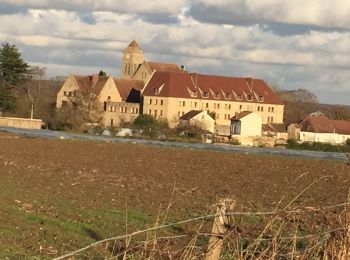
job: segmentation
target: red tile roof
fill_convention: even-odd
[[[80,90],[85,91],[90,91],[96,95],[99,95],[103,87],[108,79],[108,77],[95,75],[82,76],[80,75],[74,75],[74,77]]]
[[[182,72],[181,68],[176,64],[161,63],[159,62],[146,61],[148,65],[152,72],[155,71],[160,71],[177,72]]]
[[[243,118],[248,115],[252,113],[251,111],[244,111],[242,112],[238,114],[237,114],[230,119],[232,120],[241,120],[239,119]]]
[[[350,135],[350,121],[346,120],[332,120],[325,116],[313,116],[311,115],[307,117],[299,124],[301,131],[319,133],[336,133],[341,134]]]
[[[144,85],[143,81],[135,80],[124,79],[120,79],[114,78],[114,81],[117,87],[118,91],[121,96],[123,101],[126,101],[132,89],[135,89],[141,91]]]
[[[79,75],[73,75],[77,83],[80,90],[85,91],[90,91],[96,95],[99,95],[103,87],[106,83],[109,78],[109,77],[94,75],[83,76]],[[121,79],[113,78],[113,79],[118,90],[121,96],[123,101],[125,101],[129,95],[132,89],[136,90],[141,91],[144,85],[143,81],[126,79]]]
[[[185,98],[204,99],[230,101],[250,102],[272,104],[284,104],[281,100],[263,80],[257,79],[221,76],[198,74],[192,74],[184,72],[168,72],[156,71],[145,88],[143,94],[147,96],[155,96],[174,97]]]
[[[189,120],[196,116],[202,112],[204,111],[198,110],[192,110],[188,112],[179,118],[181,120]]]

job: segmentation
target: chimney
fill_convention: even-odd
[[[90,75],[89,78],[92,86],[94,86],[97,82],[99,78],[99,76],[95,74],[94,75]]]
[[[183,72],[185,72],[185,66],[184,65],[180,65],[182,66],[180,67]]]

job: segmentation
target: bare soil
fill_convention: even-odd
[[[158,213],[166,208],[174,193],[175,200],[170,210],[168,220],[179,220],[205,213],[219,199],[233,195],[237,202],[236,211],[262,211],[274,209],[278,203],[284,206],[310,185],[312,186],[293,202],[292,206],[327,206],[345,202],[350,184],[350,168],[343,163],[282,157],[172,148],[166,148],[135,144],[126,144],[99,142],[32,138],[4,133],[0,134],[0,258],[7,257],[12,259],[36,256],[49,258],[80,247],[97,240],[125,233],[126,224],[124,212],[128,212],[127,228],[129,232],[149,226],[156,220]]]

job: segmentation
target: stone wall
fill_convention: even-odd
[[[4,117],[0,117],[0,126],[11,127],[19,128],[36,129],[41,129],[43,122],[41,119],[36,119],[20,118]]]

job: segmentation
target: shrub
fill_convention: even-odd
[[[347,145],[350,146],[350,138],[348,138],[346,142]]]
[[[179,125],[175,130],[177,134],[178,135],[182,137],[189,138],[197,139],[201,139],[203,134],[207,133],[205,130],[200,127],[196,125]]]
[[[287,148],[292,149],[299,149],[299,145],[297,141],[293,139],[288,139],[287,142]]]
[[[235,138],[231,138],[229,142],[230,144],[235,145],[240,145],[241,143]]]
[[[156,119],[153,117],[149,115],[145,114],[146,115],[140,115],[134,120],[133,124],[136,128],[144,130],[155,127],[156,123]]]
[[[154,137],[161,134],[165,134],[166,135],[168,133],[169,129],[167,121],[163,120],[158,120],[153,117],[149,115],[145,114],[146,115],[140,115],[134,120],[133,125],[136,129],[141,130],[143,130],[141,132],[145,135],[149,136]]]

